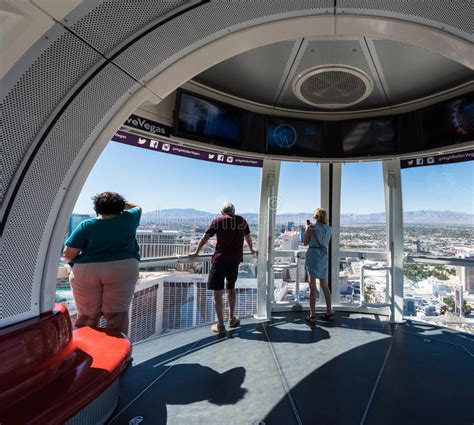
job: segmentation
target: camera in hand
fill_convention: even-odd
[[[306,219],[306,223],[309,227],[311,224],[311,223],[309,219],[307,221]]]

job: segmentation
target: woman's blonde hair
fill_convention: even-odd
[[[321,223],[328,224],[328,218],[327,211],[323,208],[317,208],[314,212],[314,217],[317,221]]]

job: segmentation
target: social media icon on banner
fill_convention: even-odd
[[[214,159],[215,158],[215,154],[208,154],[208,159]]]
[[[230,156],[228,157],[227,158],[227,163],[233,163],[234,159],[234,158]]]
[[[408,160],[408,164],[409,166],[413,165],[414,161],[412,160]]]
[[[150,140],[150,147],[156,149],[158,149],[159,143],[157,140]]]
[[[138,140],[138,144],[142,145],[146,143],[147,141],[147,139],[139,138]]]
[[[424,163],[424,159],[422,158],[417,158],[416,161],[416,165],[423,165]]]
[[[434,164],[435,160],[435,158],[433,157],[428,157],[427,160],[427,164]]]
[[[217,157],[217,161],[223,162],[224,160],[224,155],[218,155]]]
[[[170,144],[164,143],[162,146],[162,150],[165,151],[170,151],[170,146],[171,148]]]

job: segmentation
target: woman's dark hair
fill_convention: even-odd
[[[92,197],[94,204],[94,208],[97,214],[107,215],[114,214],[119,214],[123,212],[125,208],[126,201],[122,196],[117,193],[113,192],[103,192]]]

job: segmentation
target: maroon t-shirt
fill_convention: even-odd
[[[206,231],[206,235],[210,237],[217,235],[217,242],[215,251],[212,258],[212,264],[223,263],[241,263],[243,260],[243,248],[244,236],[251,233],[250,232],[248,224],[242,216],[223,215],[213,220],[209,227]]]

